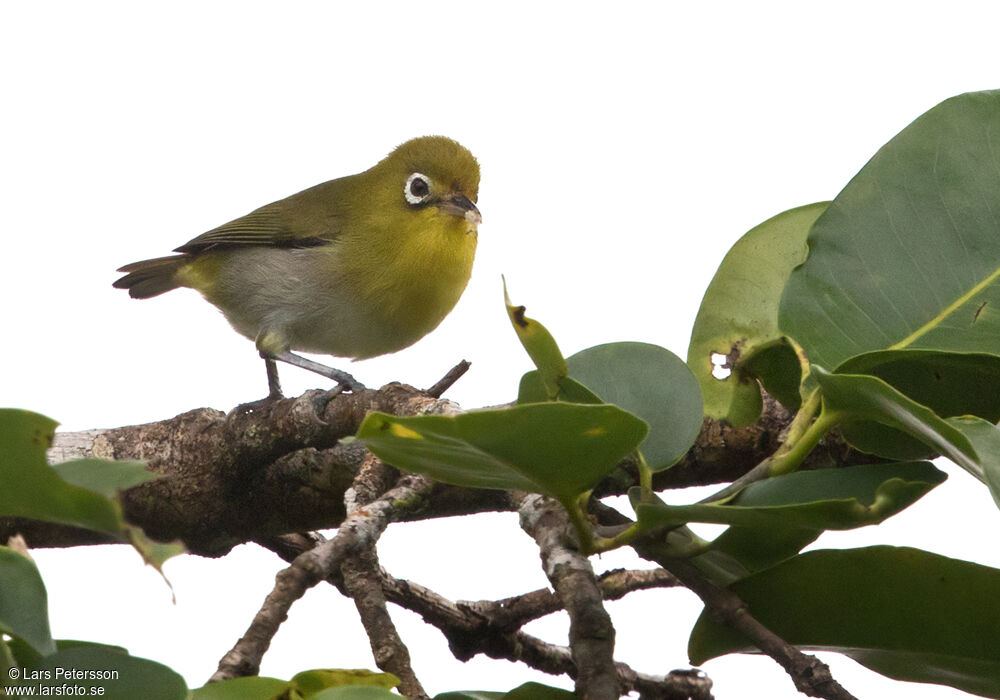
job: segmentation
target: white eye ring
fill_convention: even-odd
[[[404,196],[407,202],[412,205],[417,205],[427,200],[430,195],[430,179],[426,176],[418,172],[414,172],[408,178],[404,187]]]

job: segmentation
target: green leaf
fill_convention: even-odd
[[[890,459],[905,461],[931,459],[939,455],[938,451],[924,442],[910,435],[906,431],[870,421],[857,421],[841,425],[841,434],[847,442],[860,451]]]
[[[147,470],[144,462],[134,461],[115,461],[89,458],[55,464],[52,468],[64,481],[101,494],[110,499],[117,499],[120,492],[132,487],[160,477],[161,476]],[[164,543],[153,541],[139,528],[122,521],[120,535],[137,550],[145,562],[162,574],[162,566],[168,559],[186,552],[186,547],[179,541]]]
[[[708,551],[693,558],[693,562],[720,585],[725,585],[789,559],[815,540],[839,519],[849,527],[853,513],[864,513],[864,518],[888,517],[906,507],[945,479],[946,475],[927,463],[866,465],[841,469],[794,473],[754,484],[728,504],[743,507],[771,507],[774,515],[799,510],[798,515],[788,518],[781,517],[765,526],[732,526],[710,543]],[[822,528],[817,521],[805,527],[801,516],[830,519]],[[813,502],[806,508],[796,508],[796,501]],[[821,476],[805,476],[814,473]]]
[[[128,534],[129,542],[141,555],[145,563],[151,566],[162,574],[162,566],[170,558],[186,553],[187,549],[183,543],[179,541],[167,543],[162,543],[150,540],[140,528],[130,526]]]
[[[147,470],[144,462],[134,461],[112,461],[93,458],[85,458],[52,465],[52,469],[66,482],[101,494],[108,498],[114,498],[119,492],[142,483],[155,479],[160,476]]]
[[[400,684],[400,679],[392,674],[371,671],[366,669],[314,669],[298,673],[290,680],[290,685],[308,698],[322,690],[329,688],[345,686],[369,686],[388,689],[393,688]]]
[[[980,353],[961,353],[914,349],[871,352],[851,358],[836,369],[837,374],[870,374],[881,379],[912,399],[930,408],[941,417],[974,415],[996,422],[1000,417],[1000,356]]]
[[[808,388],[802,386],[802,366],[800,358],[795,349],[786,337],[778,340],[756,346],[747,352],[736,367],[737,373],[743,377],[755,377],[767,392],[791,411],[796,411],[800,408],[803,394],[808,392]]]
[[[47,593],[39,571],[32,560],[7,547],[0,547],[0,631],[17,637],[32,647],[38,654],[45,655],[55,653],[56,647],[51,635],[47,607]]]
[[[53,440],[56,422],[39,414],[18,409],[0,409],[0,481],[4,486],[0,491],[0,515],[27,518],[72,525],[102,532],[119,534],[123,525],[115,507],[105,498],[91,491],[66,483],[46,464],[46,451]]]
[[[0,668],[5,661],[7,666],[3,668],[5,674],[9,667],[32,665],[36,663],[41,659],[43,655],[37,651],[29,644],[22,639],[17,637],[3,639],[3,635],[0,635]],[[0,677],[9,677],[9,675]]]
[[[504,290],[505,304],[510,321],[522,345],[538,369],[540,378],[549,400],[554,400],[559,392],[559,381],[567,376],[566,362],[553,336],[541,323],[524,315],[526,310],[524,306],[513,306],[510,301],[504,280]]]
[[[563,377],[556,380],[558,389],[554,397],[550,396],[543,382],[541,373],[537,370],[532,370],[523,375],[520,381],[517,404],[538,403],[555,400],[571,403],[602,403],[601,399],[589,389],[570,377]]]
[[[0,679],[11,678],[11,669],[17,668],[17,663],[13,654],[10,648],[10,642],[15,641],[0,634]],[[2,680],[0,680],[0,688],[2,688]]]
[[[379,687],[369,686],[343,686],[328,689],[307,697],[311,700],[400,700],[401,696]]]
[[[778,324],[778,307],[782,292],[793,268],[806,258],[806,237],[812,225],[830,203],[823,202],[797,208],[781,213],[749,231],[728,252],[705,293],[693,329],[688,351],[688,363],[700,383],[708,416],[725,419],[737,427],[753,423],[760,414],[762,404],[760,390],[754,378],[760,376],[744,362],[757,349],[782,337]],[[766,369],[766,376],[780,379],[794,376],[792,380],[797,390],[798,363],[793,353],[779,356],[781,363],[771,363]],[[732,373],[722,381],[713,376],[712,354],[726,355]]]
[[[882,674],[895,679],[948,685],[968,692],[994,698],[1000,697],[1000,605],[1000,570],[948,558],[915,549],[879,546],[861,549],[812,551],[798,556],[768,570],[734,583],[730,588],[746,603],[752,615],[790,644],[807,649],[837,651]],[[756,651],[748,641],[703,612],[693,629],[688,645],[691,662],[695,665],[728,653]]]
[[[14,638],[8,641],[9,648],[18,665],[22,667],[34,667],[41,663],[43,655],[35,650],[21,639]],[[77,640],[61,640],[55,640],[55,648],[59,651],[81,647],[93,647],[103,649],[111,653],[127,655],[127,651],[124,647]]]
[[[397,467],[423,474],[442,482],[477,488],[498,489],[518,489],[550,495],[565,501],[592,487],[638,446],[649,430],[643,421],[613,405],[588,405],[561,403],[543,403],[472,412],[453,416],[430,415],[411,417],[399,417],[373,412],[366,417],[356,435],[375,455]]]
[[[726,585],[756,572],[764,570],[790,558],[817,539],[824,530],[799,527],[774,527],[762,528],[731,526],[711,543],[708,551],[693,558],[692,562],[704,571],[714,581],[720,585]]]
[[[289,682],[267,677],[252,676],[231,679],[208,684],[191,692],[191,700],[271,700],[288,688]]]
[[[962,433],[926,407],[908,398],[878,378],[866,375],[832,374],[817,366],[813,366],[811,372],[822,391],[824,411],[835,414],[844,424],[842,429],[846,438],[858,449],[893,458],[890,441],[879,436],[877,429],[868,430],[869,442],[859,441],[857,435],[850,432],[851,425],[863,421],[876,423],[912,436],[963,467],[976,473],[982,472],[977,455],[970,442]]]
[[[164,665],[149,660],[131,656],[101,645],[84,645],[62,650],[44,658],[37,664],[22,672],[22,678],[28,679],[30,670],[35,672],[37,680],[22,680],[22,685],[46,686],[53,689],[65,686],[85,689],[85,695],[97,695],[110,700],[186,700],[188,695],[187,687],[182,677]],[[65,670],[92,671],[97,673],[99,677],[65,678]],[[95,693],[93,689],[103,689],[103,693]],[[49,678],[43,678],[47,670]]]
[[[986,483],[996,504],[1000,507],[1000,428],[993,424],[980,418],[972,416],[961,417],[948,419],[948,423],[962,432],[972,444],[979,458],[978,464],[982,467],[982,471],[972,471],[973,475]]]
[[[693,522],[718,523],[758,529],[848,529],[878,523],[906,508],[944,480],[947,476],[928,462],[863,465],[845,468],[797,472],[752,483],[726,504],[700,504],[671,506],[659,501],[643,500],[641,489],[633,488],[629,494],[640,523],[645,527],[671,526]]]
[[[815,223],[808,237],[809,253],[805,263],[791,274],[781,301],[778,326],[802,346],[811,362],[834,368],[853,356],[876,350],[912,348],[1000,354],[1000,209],[1000,150],[994,146],[1000,125],[1000,91],[969,93],[949,99],[925,113],[878,151]]]
[[[5,485],[0,491],[0,516],[22,517],[71,525],[114,535],[121,541],[132,544],[146,562],[161,572],[162,563],[170,557],[186,551],[180,543],[159,544],[148,539],[140,529],[125,522],[117,499],[118,491],[158,477],[145,469],[142,462],[118,462],[95,459],[84,459],[62,463],[53,467],[47,464],[46,452],[53,439],[56,422],[39,414],[18,409],[0,409],[0,482]]]
[[[454,691],[442,693],[435,696],[433,700],[573,700],[577,697],[569,691],[533,682],[528,682],[508,692],[478,691]]]
[[[217,683],[212,683],[192,691],[191,700],[269,700],[285,693],[298,698],[339,698],[343,700],[379,700],[383,698],[400,698],[387,690],[398,685],[400,681],[395,675],[361,669],[316,669],[298,673],[289,681],[263,677],[249,677],[233,679]],[[340,689],[341,693],[331,693],[328,689]]]
[[[533,682],[528,682],[512,690],[504,696],[506,700],[574,700],[577,696],[573,693],[569,691]]]
[[[616,405],[643,419],[649,426],[649,433],[640,448],[647,463],[654,470],[664,469],[674,464],[684,456],[699,434],[703,417],[701,394],[697,380],[684,362],[670,351],[657,345],[635,342],[620,342],[591,347],[575,354],[567,360],[570,376],[581,383],[607,403]]]

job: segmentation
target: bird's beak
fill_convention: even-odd
[[[437,206],[442,211],[457,216],[462,217],[475,227],[482,222],[482,217],[480,212],[474,203],[463,194],[459,193],[452,193],[442,199]]]

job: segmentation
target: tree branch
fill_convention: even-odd
[[[367,542],[357,551],[348,552],[340,566],[344,589],[353,600],[369,639],[374,659],[378,668],[399,678],[401,694],[412,700],[429,700],[427,695],[412,668],[409,651],[400,637],[387,609],[379,575],[379,569],[374,540]],[[370,454],[352,487],[345,496],[345,503],[350,513],[354,514],[370,505],[377,493],[383,493],[390,480],[398,477],[398,471]]]
[[[516,629],[533,620],[563,609],[560,599],[548,589],[538,590],[497,601],[458,601],[458,605],[475,614],[489,619],[492,626],[505,630]],[[671,574],[663,569],[645,570],[631,570],[620,569],[606,572],[596,578],[603,600],[617,600],[634,591],[679,586],[680,582]]]
[[[578,545],[571,534],[567,512],[555,500],[535,494],[521,496],[519,510],[522,528],[538,543],[544,571],[570,618],[569,644],[576,671],[576,693],[588,700],[611,700],[620,697],[621,692],[613,659],[615,631],[602,599],[589,559],[578,551]]]
[[[655,690],[674,698],[681,679],[702,694],[691,697],[710,697],[711,681],[677,671],[665,680],[643,676],[613,661],[614,630],[601,602],[603,591],[588,562],[572,545],[563,510],[539,497],[434,484],[420,477],[405,477],[383,496],[381,487],[362,494],[358,478],[366,453],[360,444],[339,444],[339,440],[354,433],[370,409],[399,415],[459,412],[456,405],[434,398],[462,374],[461,364],[425,393],[399,383],[351,394],[311,391],[293,399],[266,400],[238,407],[228,414],[201,408],[162,422],[58,435],[49,457],[56,461],[87,456],[144,460],[162,477],[122,493],[125,517],[156,539],[182,539],[194,553],[217,557],[244,541],[275,542],[287,540],[289,532],[338,527],[337,536],[300,555],[277,577],[275,586],[245,635],[221,661],[214,679],[254,673],[290,606],[320,579],[334,580],[356,600],[381,666],[407,657],[385,610],[385,600],[418,610],[445,633],[458,659],[479,653],[526,662],[572,674],[586,697],[616,697],[619,689]],[[389,519],[414,520],[494,510],[520,510],[524,528],[535,537],[556,596],[540,591],[504,601],[421,604],[413,586],[380,573],[373,546]],[[655,476],[658,489],[735,480],[776,448],[790,415],[767,396],[764,413],[757,424],[736,430],[723,421],[705,420],[698,441],[681,462]],[[786,668],[802,691],[828,698],[852,698],[831,678],[825,665],[785,644],[726,596],[732,592],[703,586],[696,568],[682,581],[721,611],[723,618],[759,643]],[[8,518],[0,520],[0,541],[22,532],[31,547],[107,543],[107,536],[69,527]],[[570,650],[545,644],[518,630],[523,623],[563,605],[571,615]],[[867,461],[832,435],[812,454],[806,466],[842,466]],[[636,483],[635,465],[625,463],[594,490],[597,496],[623,493]],[[372,505],[346,516],[352,505],[370,500]],[[414,677],[411,694],[423,693]],[[664,585],[666,574],[659,572],[655,585]],[[368,596],[369,590],[382,588],[384,595]]]
[[[223,657],[211,681],[258,673],[261,660],[292,604],[310,588],[328,577],[347,555],[361,551],[373,544],[395,514],[422,500],[431,491],[432,481],[420,476],[408,475],[400,478],[398,483],[381,497],[345,518],[335,537],[298,556],[289,567],[277,575],[275,587],[266,599],[247,631],[230,652]]]
[[[449,647],[459,660],[466,661],[481,652],[492,658],[522,662],[538,670],[555,675],[564,674],[576,679],[577,669],[569,648],[547,643],[518,629],[521,623],[563,608],[561,602],[550,590],[543,589],[500,601],[453,602],[419,584],[395,578],[382,570],[382,585],[389,600],[420,615],[427,622],[438,628],[449,641]],[[711,679],[697,671],[673,671],[666,676],[655,676],[637,672],[625,663],[613,662],[618,684],[623,692],[639,691],[650,700],[711,700]],[[631,591],[655,587],[677,585],[676,579],[662,570],[648,571],[619,570],[605,573],[597,581],[605,600],[620,598]],[[508,609],[518,611],[512,616],[506,615]]]
[[[159,540],[182,539],[193,553],[220,557],[237,544],[287,533],[337,527],[344,516],[343,495],[359,469],[364,452],[359,446],[338,445],[339,438],[353,434],[369,409],[401,415],[457,411],[455,404],[435,399],[411,387],[394,383],[377,390],[335,396],[319,391],[306,392],[302,397],[246,404],[228,414],[200,408],[170,419],[144,425],[58,434],[49,457],[54,461],[85,457],[146,460],[162,478],[127,490],[123,499],[128,520]],[[736,429],[721,421],[706,419],[697,442],[680,463],[655,475],[657,489],[734,480],[775,449],[788,413],[767,396],[763,416],[756,425]],[[433,496],[405,518],[413,520],[509,509],[513,508],[504,492],[437,485]],[[22,519],[0,518],[0,539],[21,533],[32,548],[110,543],[109,537],[83,530]],[[860,457],[839,440],[827,439],[810,459],[810,465],[836,466],[857,463]],[[597,495],[622,494],[635,483],[635,466],[626,464],[599,485]]]
[[[547,643],[521,631],[515,626],[562,608],[558,598],[546,588],[499,601],[452,601],[417,583],[395,578],[380,567],[379,578],[386,600],[420,615],[426,622],[438,628],[446,638],[453,653],[460,661],[466,661],[481,653],[493,658],[525,663],[533,668],[550,674],[576,676],[576,669],[568,648]],[[639,673],[622,662],[615,662],[615,669],[623,692],[639,691],[649,700],[711,700],[712,681],[702,673],[692,670],[673,671],[663,677]],[[616,599],[636,590],[677,585],[676,578],[664,571],[615,570],[598,577],[598,584],[605,599]],[[321,535],[312,533],[283,536],[260,542],[288,562],[324,540]],[[335,572],[326,580],[344,592],[344,581]]]
[[[413,671],[408,649],[400,637],[393,623],[386,606],[386,600],[381,587],[378,572],[378,563],[374,550],[369,550],[347,556],[341,565],[344,587],[354,602],[369,639],[377,667],[400,678],[400,691],[407,699],[426,700],[428,696]]]
[[[353,435],[369,410],[377,410],[401,415],[454,412],[459,408],[448,401],[431,398],[411,387],[394,383],[377,390],[339,395],[312,390],[297,398],[262,401],[238,407],[228,414],[201,408],[158,423],[126,427],[85,435],[91,439],[91,456],[113,459],[148,460],[148,468],[162,477],[127,490],[122,497],[124,513],[128,521],[143,528],[150,536],[163,542],[181,538],[193,553],[219,557],[239,543],[286,532],[336,527],[344,517],[343,496],[358,470],[364,451],[361,446],[338,446],[339,439]],[[0,524],[0,537],[21,530],[32,548],[47,544],[25,520]],[[56,454],[83,454],[78,434],[70,439],[57,434]],[[54,528],[44,527],[38,533],[52,535]],[[78,531],[61,539],[64,545]],[[72,448],[63,447],[68,439],[72,440]]]
[[[693,564],[685,560],[656,558],[657,562],[676,575],[680,581],[702,599],[708,611],[720,622],[736,630],[752,641],[754,645],[781,665],[792,679],[797,689],[807,695],[828,700],[858,700],[833,678],[827,665],[814,656],[805,654],[786,642],[752,616],[744,602],[733,591],[717,586]]]

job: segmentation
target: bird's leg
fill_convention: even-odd
[[[347,373],[310,360],[288,351],[277,353],[260,352],[263,358],[272,363],[268,368],[269,390],[273,391],[276,387],[280,394],[280,387],[277,383],[277,372],[275,366],[274,371],[275,383],[271,384],[271,369],[274,361],[279,361],[308,370],[334,380],[341,387],[352,392],[363,391],[366,387]]]
[[[261,355],[265,362],[269,391],[268,398],[271,399],[283,398],[276,362],[273,358],[263,354]]]

